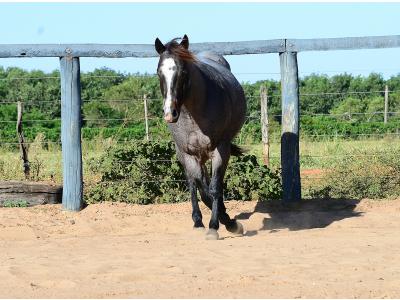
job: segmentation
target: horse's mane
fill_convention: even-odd
[[[185,48],[177,42],[181,38],[175,38],[169,42],[165,45],[166,51],[167,51],[173,55],[178,57],[183,60],[189,62],[193,62],[197,60],[195,55],[192,52]]]

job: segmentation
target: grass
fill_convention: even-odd
[[[377,153],[382,154],[386,152],[392,153],[393,151],[400,152],[400,138],[387,137],[382,139],[347,140],[339,139],[321,141],[301,140],[300,143],[300,166],[302,170],[313,169],[329,169],[339,159],[344,156],[354,156],[354,159],[357,159],[361,152],[367,152],[372,154]],[[270,146],[270,162],[272,167],[276,168],[280,166],[280,143],[272,143]],[[249,152],[255,154],[258,158],[262,159],[262,145],[245,145]]]

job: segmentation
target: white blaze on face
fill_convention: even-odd
[[[168,58],[163,61],[163,62],[161,66],[161,71],[165,78],[166,92],[166,98],[164,104],[164,114],[171,113],[172,99],[172,95],[171,91],[172,87],[172,80],[177,69],[176,64],[173,58]]]

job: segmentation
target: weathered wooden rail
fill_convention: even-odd
[[[390,36],[358,37],[311,39],[282,39],[236,42],[196,43],[191,44],[191,50],[195,52],[210,50],[223,55],[234,55],[279,53],[281,72],[282,102],[282,120],[281,153],[283,191],[283,201],[288,202],[299,201],[301,197],[301,188],[299,154],[299,94],[297,53],[304,51],[321,51],[389,48],[395,48],[400,47],[400,34]],[[62,126],[61,130],[63,159],[63,207],[69,210],[80,210],[82,206],[83,177],[82,171],[81,134],[81,102],[79,57],[99,57],[116,58],[135,57],[142,58],[158,56],[152,44],[40,44],[16,44],[10,45],[2,44],[0,48],[0,58],[29,57],[60,57],[62,105]]]

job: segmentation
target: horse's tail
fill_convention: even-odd
[[[231,143],[231,155],[236,156],[242,156],[246,151],[246,150],[238,146]]]

